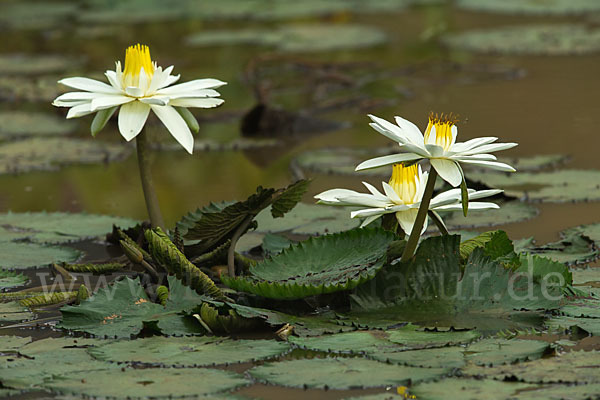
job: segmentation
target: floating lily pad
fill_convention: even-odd
[[[389,146],[369,149],[361,148],[327,148],[307,151],[298,155],[295,159],[296,165],[306,171],[310,171],[320,173],[357,176],[358,175],[382,177],[387,180],[391,174],[391,167],[385,167],[355,172],[355,168],[358,164],[367,159],[377,157],[393,154],[398,152],[398,146],[393,147]]]
[[[545,388],[537,390],[527,391],[527,399],[552,400],[562,400],[566,399],[573,400],[581,400],[592,399],[600,393],[600,384],[588,384],[586,385],[556,385],[546,386]]]
[[[78,20],[84,24],[130,24],[148,22],[166,21],[185,18],[192,10],[192,2],[185,0],[130,0],[126,2],[121,2],[107,3],[103,1],[92,0],[88,0],[88,8],[78,13]]]
[[[480,380],[457,378],[450,378],[434,382],[420,383],[410,388],[410,393],[420,399],[437,400],[445,400],[452,396],[458,399],[467,400],[502,400],[512,398],[518,398],[520,394],[532,392],[524,390],[536,387],[531,385],[514,382],[502,382],[489,379]]]
[[[559,171],[532,173],[522,172],[511,174],[474,172],[469,174],[469,179],[480,182],[491,187],[504,189],[507,195],[514,196],[530,201],[552,202],[556,203],[567,202],[600,200],[600,171],[594,170],[560,170]]]
[[[51,114],[17,111],[0,111],[0,139],[13,138],[20,138],[28,136],[50,136],[65,135],[74,131],[76,125],[60,117]]]
[[[449,372],[449,369],[435,368],[420,368],[390,365],[376,361],[357,358],[327,358],[325,359],[305,359],[268,363],[250,370],[250,374],[256,379],[270,383],[291,387],[306,388],[352,389],[398,385],[437,378]]]
[[[63,262],[72,263],[76,261],[81,257],[82,253],[78,250],[72,248],[55,246],[43,245],[32,243],[10,242],[4,242],[0,241],[0,266],[9,269],[22,269],[46,266],[50,264]]]
[[[593,336],[600,336],[600,319],[596,318],[583,318],[563,316],[557,316],[549,319],[545,322],[545,325],[550,328],[557,330],[572,330],[573,328],[577,328],[582,330]]]
[[[513,339],[499,339],[491,338],[472,343],[465,351],[465,359],[479,365],[497,365],[508,364],[520,361],[539,359],[550,347],[550,343],[544,341]]]
[[[204,330],[193,318],[183,315],[202,303],[203,299],[173,276],[169,276],[169,297],[165,306],[151,302],[148,298],[138,279],[134,280],[126,278],[117,282],[106,288],[101,289],[94,295],[77,306],[66,306],[60,309],[63,319],[59,327],[71,330],[87,332],[97,336],[105,336],[127,338],[138,333],[144,327],[156,330],[167,335],[202,334]]]
[[[4,386],[14,388],[22,389],[39,387],[43,382],[51,382],[60,375],[72,372],[85,371],[91,377],[101,369],[117,368],[117,365],[96,361],[88,354],[87,349],[97,343],[94,339],[74,338],[48,338],[29,343],[18,349],[19,353],[26,356],[15,358],[0,364],[0,374]]]
[[[600,318],[600,300],[594,299],[589,299],[584,298],[580,299],[573,299],[568,301],[567,304],[560,308],[560,314],[573,317]]]
[[[15,101],[34,102],[51,102],[62,92],[57,81],[61,78],[58,76],[24,77],[20,76],[4,76],[0,75],[0,99],[15,102]]]
[[[0,145],[0,174],[17,173],[39,170],[55,170],[64,165],[73,164],[106,163],[123,159],[129,155],[131,148],[122,144],[107,143],[96,140],[69,139],[65,138],[33,138],[7,143]]]
[[[164,368],[148,369],[117,368],[103,371],[96,371],[91,374],[87,371],[70,373],[43,385],[59,393],[83,395],[87,397],[96,397],[124,399],[135,398],[170,398],[203,396],[227,390],[232,390],[250,383],[242,375],[229,371],[210,369],[168,369]]]
[[[477,367],[469,367],[464,370],[467,375],[482,375],[492,377],[499,379],[515,377],[519,381],[531,383],[576,383],[580,384],[587,383],[600,383],[600,376],[597,372],[597,366],[600,365],[600,352],[596,351],[572,351],[553,357],[539,360],[489,368]]]
[[[21,286],[27,283],[30,280],[27,276],[13,272],[0,269],[0,290],[10,288]]]
[[[23,321],[30,320],[34,318],[34,314],[30,312],[27,308],[21,305],[17,302],[9,302],[7,303],[0,303],[0,321]]]
[[[250,276],[235,278],[225,276],[221,278],[226,285],[237,290],[258,294],[265,297],[279,299],[296,299],[318,294],[322,294],[351,289],[372,278],[384,264],[388,246],[394,239],[394,235],[385,230],[359,229],[341,233],[312,238],[292,246],[278,255],[259,263],[250,269]]]
[[[333,335],[327,335],[315,337],[290,337],[288,341],[302,348],[311,350],[338,353],[352,353],[357,354],[362,353],[393,351],[399,349],[399,346],[387,340],[385,332],[377,331],[357,331],[353,332],[341,333]]]
[[[34,55],[26,54],[2,54],[0,57],[0,75],[36,75],[49,74],[61,72],[79,67],[81,63],[81,59],[75,59],[67,56],[59,55],[42,55],[38,54]]]
[[[125,229],[134,226],[139,222],[128,218],[80,213],[81,214],[59,212],[51,213],[42,212],[22,213],[10,213],[0,214],[0,225],[5,229],[0,229],[0,242],[17,239],[26,239],[33,242],[42,243],[62,243],[79,241],[102,236],[112,231],[113,224]]]
[[[500,1],[494,0],[458,0],[456,4],[460,8],[469,10],[496,13],[533,15],[585,15],[592,12],[600,12],[600,4],[594,0],[546,0],[542,1],[536,0],[504,0]]]
[[[79,7],[78,3],[72,2],[54,2],[50,3],[44,2],[18,1],[5,1],[0,4],[0,26],[14,30],[27,29],[37,30],[50,28],[59,26],[65,23],[65,20],[75,14]]]
[[[561,232],[561,236],[568,237],[574,234],[578,234],[583,235],[598,244],[597,247],[600,247],[600,223],[594,223],[596,224],[591,224],[578,226],[573,228],[570,228],[566,230]]]
[[[573,277],[573,283],[576,285],[582,285],[591,283],[596,282],[600,283],[600,268],[595,268],[581,268],[571,269]]]
[[[520,249],[521,252],[538,255],[549,258],[555,261],[569,265],[587,264],[594,261],[600,257],[600,252],[593,242],[586,236],[580,233],[575,229],[571,229],[561,232],[561,240],[538,246],[534,246],[530,245]]]
[[[32,338],[30,337],[8,336],[0,336],[0,353],[5,353],[13,351],[31,342]]]
[[[194,46],[230,45],[235,44],[241,45],[248,44],[271,46],[282,52],[313,52],[332,51],[342,49],[352,49],[372,46],[386,42],[386,34],[373,27],[354,25],[306,24],[308,25],[286,25],[274,30],[266,30],[262,29],[229,31],[204,31],[187,37],[187,44]]]
[[[535,217],[539,214],[539,210],[535,207],[529,204],[516,201],[507,201],[509,202],[499,203],[500,208],[491,210],[469,210],[467,218],[460,212],[454,212],[447,216],[442,216],[446,225],[450,228],[455,229],[479,227],[489,227],[524,221]]]
[[[402,329],[390,331],[388,339],[393,342],[405,346],[406,349],[416,349],[442,347],[452,345],[468,343],[478,338],[481,334],[477,331],[471,330],[453,331],[455,330],[424,330],[422,329],[416,330],[414,326],[408,326]]]
[[[311,235],[329,233],[336,233],[349,230],[358,227],[362,221],[350,218],[351,209],[347,208],[339,208],[328,206],[300,203],[281,219],[276,219],[271,216],[270,209],[264,210],[256,216],[256,221],[258,225],[256,232],[274,233],[287,232],[300,235]]]
[[[289,350],[290,346],[286,343],[273,340],[233,340],[224,338],[206,337],[188,337],[176,338],[152,337],[129,341],[118,341],[92,349],[90,352],[96,359],[117,362],[126,362],[184,367],[206,366],[220,364],[240,363],[275,357]]]
[[[517,54],[546,55],[576,55],[600,52],[600,29],[589,28],[584,25],[572,24],[555,24],[553,25],[536,25],[512,26],[490,29],[468,31],[449,35],[443,39],[444,43],[453,49],[484,53]]]
[[[571,158],[569,156],[558,154],[545,154],[543,155],[539,155],[517,158],[506,158],[500,157],[499,161],[507,163],[515,168],[519,172],[532,172],[552,168],[565,163]]]

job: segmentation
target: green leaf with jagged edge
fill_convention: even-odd
[[[128,278],[118,281],[106,288],[100,290],[94,295],[77,306],[66,306],[60,309],[63,317],[59,327],[64,329],[87,332],[97,336],[104,336],[126,338],[139,333],[144,327],[156,330],[167,335],[196,334],[204,334],[204,329],[193,318],[185,315],[202,303],[203,299],[173,276],[169,276],[169,297],[165,306],[150,302],[138,278],[134,280]]]
[[[473,11],[484,12],[527,15],[548,16],[553,15],[557,16],[574,15],[584,15],[595,12],[600,12],[600,4],[594,0],[553,0],[549,1],[527,0],[505,0],[501,1],[491,0],[459,0],[456,5],[460,8]]]
[[[471,210],[466,219],[460,211],[441,214],[448,228],[452,230],[465,228],[484,227],[489,227],[524,221],[534,218],[539,214],[539,210],[534,206],[530,204],[517,201],[498,202],[500,209],[484,210]]]
[[[85,370],[70,373],[45,383],[45,387],[55,392],[81,395],[85,397],[125,399],[138,398],[170,398],[210,396],[215,393],[235,389],[252,383],[241,375],[231,371],[203,368],[195,368],[191,369],[183,368],[152,368],[140,369],[127,367],[125,368],[114,368],[95,372],[91,374]]]
[[[176,223],[176,227],[178,230],[180,235],[184,238],[187,234],[189,229],[193,227],[205,214],[218,213],[228,206],[235,204],[235,201],[225,201],[223,202],[219,202],[217,203],[211,202],[206,206],[199,208],[195,211],[189,212],[182,217],[181,220]]]
[[[306,192],[310,183],[310,180],[299,180],[287,187],[284,192],[273,201],[271,205],[271,213],[274,218],[280,218],[290,211],[301,201],[302,197]]]
[[[16,301],[12,301],[14,302],[0,303],[0,321],[25,321],[30,320],[34,318],[34,314],[26,308]]]
[[[575,317],[563,316],[555,316],[545,321],[545,326],[553,330],[564,331],[568,330],[572,331],[576,328],[584,331],[588,334],[594,336],[600,336],[600,318]]]
[[[541,358],[550,348],[550,343],[546,341],[538,340],[506,339],[492,338],[487,338],[471,344],[465,349],[465,359],[474,364],[491,366],[494,365],[511,364],[518,361],[532,360]]]
[[[574,170],[566,169],[557,171],[537,172],[525,172],[513,174],[505,174],[490,172],[469,172],[469,179],[489,187],[503,189],[508,196],[513,196],[534,202],[549,202],[556,203],[600,200],[600,191],[597,182],[600,182],[600,170]],[[600,40],[596,41],[600,44]]]
[[[450,372],[451,368],[421,368],[391,365],[372,360],[367,360],[359,358],[327,358],[323,359],[315,358],[284,361],[269,363],[253,368],[249,372],[251,376],[260,381],[264,381],[273,384],[291,387],[317,389],[350,389],[404,385],[410,382],[416,382],[438,378]]]
[[[578,231],[576,227],[560,232],[561,240],[538,246],[531,245],[521,249],[522,252],[534,254],[552,259],[552,260],[570,265],[586,264],[597,260],[600,256],[600,251],[591,239],[584,234]]]
[[[496,400],[517,398],[524,393],[528,395],[532,393],[529,389],[535,389],[535,385],[513,382],[497,381],[490,379],[477,380],[454,377],[432,382],[425,382],[416,384],[410,388],[410,394],[415,396],[419,399],[438,400],[448,400],[449,393],[459,399]]]
[[[346,231],[358,227],[362,221],[350,218],[351,208],[344,207],[340,208],[329,206],[312,204],[298,203],[295,208],[288,213],[281,219],[274,219],[268,208],[258,214],[255,220],[258,225],[256,232],[275,233],[280,233],[288,231],[293,234],[304,235],[313,235]]]
[[[10,110],[12,111],[0,111],[0,139],[20,139],[31,136],[57,136],[70,134],[76,129],[76,125],[58,116],[53,114],[18,111]]]
[[[107,163],[125,159],[130,153],[132,148],[118,143],[111,143],[72,138],[44,137],[34,137],[22,140],[0,144],[0,174],[12,174],[33,171],[40,171],[55,170],[65,165],[81,164]]]
[[[220,205],[212,204],[208,207],[197,211],[194,215],[188,214],[178,227],[182,236],[188,240],[198,240],[199,242],[186,248],[186,253],[192,255],[198,255],[217,247],[231,238],[239,227],[246,223],[248,218],[254,219],[259,212],[273,204],[277,204],[276,211],[272,210],[273,216],[281,216],[292,208],[296,201],[304,192],[308,183],[304,181],[298,181],[285,188],[279,189],[257,187],[256,193],[250,196],[247,200],[231,204],[225,203]],[[249,224],[247,230],[253,225]]]
[[[285,324],[293,325],[295,334],[301,336],[311,336],[320,335],[326,333],[336,333],[356,330],[355,326],[345,326],[341,325],[336,322],[336,315],[332,312],[328,312],[302,316],[296,316],[273,310],[247,306],[231,303],[227,304],[240,316],[251,319],[254,318],[263,320],[265,323],[275,327],[279,327]]]
[[[273,340],[236,340],[220,337],[177,337],[168,338],[156,336],[155,337],[136,339],[135,341],[123,340],[110,343],[91,349],[89,353],[98,360],[122,363],[147,364],[180,367],[194,367],[247,362],[280,356],[290,350],[290,345],[286,342],[280,342]]]
[[[24,269],[36,267],[43,267],[55,263],[66,262],[70,263],[75,262],[81,257],[82,253],[78,250],[68,247],[44,245],[34,243],[12,242],[5,242],[0,240],[0,267],[7,269]]]
[[[274,234],[267,233],[262,239],[262,248],[266,255],[273,255],[281,253],[284,250],[290,247],[294,242],[283,236]]]
[[[450,235],[424,239],[412,261],[404,265],[398,264],[381,272],[374,280],[360,287],[352,297],[354,305],[351,317],[384,318],[411,322],[426,326],[453,326],[459,328],[475,328],[481,332],[496,331],[512,327],[525,327],[541,325],[544,311],[558,308],[562,296],[561,288],[550,285],[544,287],[525,274],[517,274],[485,255],[483,249],[477,248],[471,253],[462,272],[459,253],[459,236]]]
[[[535,281],[544,285],[550,284],[559,286],[563,288],[573,283],[573,279],[572,274],[564,263],[555,261],[548,258],[530,254],[521,254],[519,260],[521,265],[517,269],[513,270],[518,273],[522,273],[532,275]]]
[[[501,380],[505,378],[516,378],[516,380],[528,383],[559,383],[596,384],[600,383],[600,375],[597,371],[597,367],[600,363],[600,351],[572,351],[552,357],[526,362],[508,365],[490,367],[474,366],[476,365],[466,367],[463,371],[464,375],[493,377],[495,379]]]
[[[388,231],[377,229],[357,229],[352,231],[312,238],[292,246],[278,255],[259,263],[250,270],[250,276],[235,278],[223,275],[222,282],[234,289],[260,295],[264,297],[278,299],[297,299],[309,296],[351,289],[372,278],[385,263],[387,248],[396,237]]]
[[[39,212],[15,213],[9,212],[0,215],[0,225],[5,229],[0,229],[0,242],[19,239],[39,243],[63,243],[74,242],[102,236],[112,231],[113,225],[117,225],[124,229],[134,226],[139,222],[129,218],[104,215],[81,213],[53,212],[55,213]]]
[[[24,285],[29,281],[29,278],[25,275],[10,271],[0,269],[0,291],[4,289],[16,287]]]
[[[514,248],[512,243],[505,232],[500,230],[483,232],[477,236],[461,242],[459,250],[462,259],[465,261],[476,248],[483,248],[485,255],[495,260],[501,257],[510,257],[510,255],[514,253]]]

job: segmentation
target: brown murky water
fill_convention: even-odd
[[[378,146],[390,143],[368,127],[366,114],[371,113],[389,119],[394,115],[400,115],[422,126],[429,111],[460,113],[459,136],[461,141],[478,136],[498,136],[503,141],[516,141],[520,146],[505,153],[515,157],[557,153],[571,155],[570,168],[593,169],[600,167],[598,152],[600,145],[598,104],[600,56],[555,57],[507,56],[484,56],[449,52],[433,43],[421,40],[420,35],[433,24],[444,22],[453,31],[530,22],[569,21],[573,18],[530,18],[463,12],[447,7],[427,7],[386,14],[363,16],[337,15],[325,20],[370,24],[385,30],[390,39],[387,44],[367,49],[296,57],[311,62],[373,62],[378,68],[394,70],[414,65],[415,74],[391,76],[384,84],[368,85],[363,89],[368,94],[393,100],[394,105],[336,111],[325,118],[352,123],[349,128],[298,138],[293,147],[264,154],[255,149],[244,152],[197,152],[190,157],[184,151],[155,153],[154,173],[160,202],[168,224],[173,224],[183,214],[210,201],[245,198],[259,185],[278,187],[291,181],[289,165],[294,156],[305,150],[329,146]],[[156,23],[131,26],[113,38],[83,39],[70,30],[52,30],[51,34],[4,32],[0,51],[84,55],[90,60],[80,74],[97,73],[111,68],[116,57],[121,59],[126,46],[138,42],[150,45],[153,57],[162,66],[174,64],[183,81],[203,77],[213,77],[230,82],[221,92],[226,104],[215,110],[201,110],[197,115],[208,118],[244,112],[256,104],[251,89],[242,82],[242,73],[250,60],[272,52],[261,47],[229,46],[192,49],[181,43],[184,36],[205,28],[229,26],[222,23],[190,21],[179,24]],[[82,211],[144,218],[146,213],[134,159],[132,155],[127,160],[107,165],[70,166],[54,172],[36,172],[16,176],[0,175],[0,211]],[[541,243],[555,240],[562,229],[585,223],[600,222],[600,203],[539,204],[540,216],[530,221],[503,226],[512,238],[533,236]],[[258,384],[239,390],[240,394],[268,399],[332,399],[379,392],[384,390],[336,391],[289,389]],[[491,76],[473,80],[446,67],[454,62],[519,71],[514,80]],[[223,123],[202,123],[200,137],[226,141],[239,137],[239,118]],[[311,201],[312,195],[330,187],[359,188],[359,178],[313,175],[314,181],[304,201]],[[0,109],[31,109],[63,114],[49,104],[14,104],[3,102]],[[96,140],[120,141],[115,125],[109,125]],[[91,117],[71,122],[78,125],[78,136],[87,137]],[[11,334],[47,336],[48,331],[20,330]],[[41,397],[46,395],[27,394],[20,398]],[[250,365],[235,368],[241,372]]]

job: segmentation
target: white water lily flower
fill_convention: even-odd
[[[429,117],[429,122],[424,134],[412,122],[397,116],[395,117],[396,125],[376,116],[368,115],[373,122],[369,125],[383,135],[399,143],[403,153],[374,158],[363,162],[356,167],[357,171],[398,163],[428,158],[432,166],[442,178],[454,187],[459,186],[464,178],[460,164],[474,165],[502,171],[515,172],[514,168],[507,164],[496,161],[496,156],[487,153],[513,148],[518,143],[493,143],[499,138],[493,137],[487,137],[475,138],[462,143],[456,143],[457,132],[456,121],[452,114],[439,116],[431,113]]]
[[[356,206],[369,207],[351,213],[352,218],[366,218],[360,226],[366,226],[384,214],[394,213],[404,232],[409,235],[412,231],[423,196],[428,177],[428,172],[422,172],[420,165],[414,165],[406,167],[401,164],[394,164],[392,176],[389,183],[382,182],[384,193],[380,192],[370,184],[363,182],[370,193],[362,193],[345,189],[332,189],[321,193],[315,196],[320,204],[347,206]],[[432,198],[428,209],[435,211],[453,211],[462,209],[460,189],[451,189]],[[469,200],[473,200],[494,195],[503,192],[500,190],[488,190],[476,191],[472,189],[468,189]],[[499,208],[498,204],[487,202],[473,202],[469,201],[469,209],[495,209]],[[427,221],[425,221],[422,232],[427,229]]]
[[[61,79],[59,83],[83,91],[63,94],[54,100],[53,105],[60,107],[70,107],[67,118],[75,118],[102,111],[102,127],[120,105],[118,120],[119,130],[125,140],[130,141],[140,133],[145,124],[150,110],[154,112],[173,136],[188,152],[192,154],[194,138],[186,122],[175,107],[189,107],[210,108],[218,106],[223,103],[223,99],[215,98],[221,95],[214,89],[227,84],[217,79],[200,79],[171,86],[179,80],[180,75],[171,75],[174,66],[163,69],[151,60],[149,48],[138,44],[126,49],[124,72],[121,68],[121,62],[117,61],[115,71],[105,71],[109,84],[88,78],[76,77]]]

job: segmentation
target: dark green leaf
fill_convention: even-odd
[[[282,217],[287,213],[292,210],[301,199],[306,192],[310,183],[310,180],[300,180],[288,186],[273,202],[271,206],[271,213],[274,218],[278,218]]]

